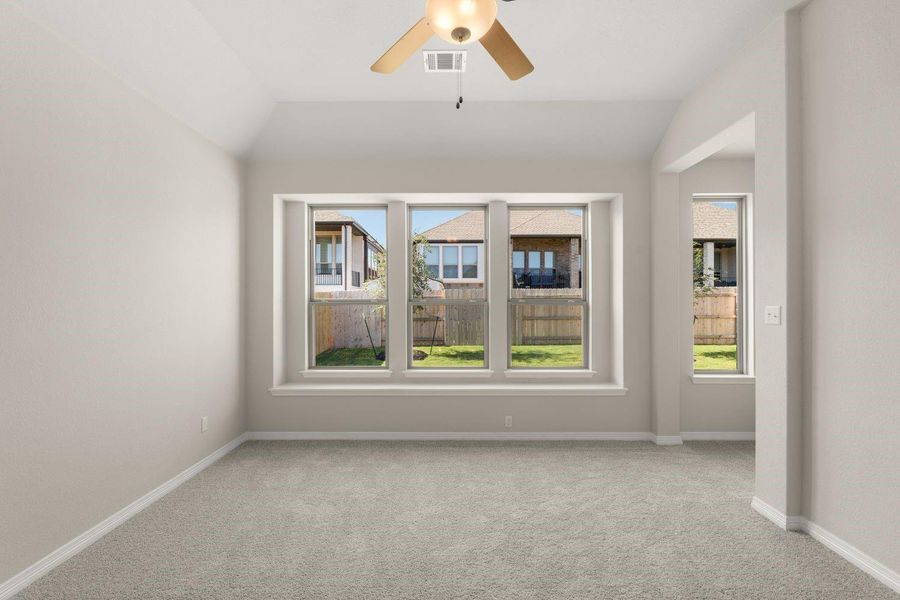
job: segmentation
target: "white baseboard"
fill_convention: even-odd
[[[493,441],[513,440],[526,441],[558,441],[573,440],[596,441],[649,441],[662,446],[683,444],[682,436],[675,435],[667,436],[660,436],[647,432],[386,432],[382,431],[352,432],[291,431],[283,432],[258,431],[248,433],[249,439],[254,440],[376,440],[419,441],[432,440],[455,441],[470,440]]]
[[[783,530],[788,530],[788,518],[785,514],[757,497],[753,496],[751,503],[751,507],[778,527]]]
[[[900,594],[900,573],[894,571],[865,553],[816,524],[800,516],[801,526],[803,531],[863,571],[881,582],[896,592]]]
[[[681,435],[670,435],[666,436],[651,434],[651,441],[658,445],[662,446],[666,446],[683,445],[683,439]]]
[[[864,572],[873,577],[896,592],[900,593],[900,574],[808,519],[801,516],[788,516],[758,498],[754,497],[751,503],[752,508],[784,530],[798,532],[807,534]]]
[[[469,440],[492,441],[558,441],[573,440],[596,441],[653,441],[650,433],[646,432],[387,432],[381,431],[349,432],[293,431],[283,432],[257,431],[248,433],[248,439],[257,440],[382,440],[409,441],[460,441]]]
[[[755,432],[682,432],[681,436],[684,441],[755,441]]]
[[[647,432],[386,432],[380,431],[358,432],[334,432],[290,431],[284,432],[258,431],[248,433],[249,439],[258,440],[395,440],[399,441],[432,440],[490,440],[494,441],[511,440],[533,441],[566,440],[574,440],[651,441],[658,445],[680,445],[685,441],[751,441],[755,439],[755,432],[684,432],[680,435],[660,436]]]
[[[0,600],[7,600],[36,580],[98,540],[111,531],[187,481],[237,447],[247,439],[248,434],[244,433],[172,478],[44,557],[0,585]]]

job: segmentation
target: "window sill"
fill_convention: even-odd
[[[287,384],[270,388],[271,395],[276,397],[307,396],[315,397],[326,396],[351,396],[356,397],[379,396],[470,396],[476,395],[489,396],[542,396],[550,399],[561,396],[626,396],[627,388],[612,384],[570,385],[556,384],[414,384]]]
[[[420,369],[409,369],[402,371],[405,378],[432,378],[455,377],[478,378],[490,378],[495,372],[489,369],[456,369],[422,368]]]
[[[330,379],[341,380],[350,378],[354,379],[359,378],[387,378],[392,375],[392,371],[388,369],[313,369],[301,371],[300,375],[305,378],[318,379]]]
[[[755,376],[742,374],[692,374],[691,379],[694,384],[746,384],[750,385],[755,384]]]
[[[504,372],[505,378],[522,378],[537,379],[560,378],[570,379],[573,378],[590,378],[596,375],[596,371],[585,369],[508,369]]]

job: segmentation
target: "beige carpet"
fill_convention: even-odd
[[[897,599],[895,594],[807,536],[781,531],[750,509],[753,474],[753,443],[693,443],[680,447],[658,447],[648,443],[550,443],[249,442],[18,595],[22,599],[266,598],[271,599],[453,598],[542,599],[619,598]]]

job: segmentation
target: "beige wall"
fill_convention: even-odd
[[[681,294],[685,300],[679,322],[681,327],[680,346],[681,430],[687,432],[703,431],[750,432],[755,431],[755,384],[724,384],[694,383],[691,378],[693,369],[692,254],[692,203],[694,194],[720,193],[725,194],[752,194],[754,190],[754,161],[750,159],[720,159],[710,158],[679,174],[679,243]]]
[[[900,255],[897,230],[900,223],[900,110],[900,4],[895,0],[815,0],[802,12],[804,125],[805,265],[805,352],[806,360],[804,494],[804,515],[895,571],[900,572],[900,372],[900,323],[897,304],[900,297]]]
[[[801,511],[802,483],[802,427],[801,416],[803,373],[802,330],[802,224],[799,216],[802,199],[800,186],[799,85],[799,14],[792,11],[779,17],[733,59],[682,102],[653,159],[652,233],[653,245],[653,384],[652,409],[655,430],[659,435],[681,430],[682,323],[683,305],[689,299],[682,293],[681,258],[671,249],[679,247],[679,174],[740,139],[748,128],[755,133],[754,262],[755,373],[756,497],[780,512],[794,515]],[[782,324],[762,326],[761,313],[767,305],[782,306]]]
[[[236,162],[19,13],[9,2],[0,6],[0,340],[0,583],[238,436],[244,429],[244,408],[240,394],[241,352],[240,319],[240,180]],[[209,416],[209,432],[200,434],[200,416]]]

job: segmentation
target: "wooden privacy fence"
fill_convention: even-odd
[[[513,345],[579,344],[582,340],[582,308],[578,306],[556,305],[515,305],[510,325],[510,338]],[[430,344],[433,336],[437,345],[483,345],[484,339],[483,304],[448,304],[444,305],[425,305],[413,314],[413,340],[416,345]],[[569,289],[546,289],[542,290],[516,289],[517,298],[533,297],[556,298],[572,297],[573,291]],[[466,300],[482,297],[482,290],[474,288],[444,290],[435,293],[434,297],[452,300]],[[506,318],[506,306],[492,310],[492,318]]]
[[[413,340],[415,345],[430,345],[433,337],[435,345],[484,345],[484,311],[483,304],[474,304],[426,305],[420,305],[413,313]],[[431,293],[428,297],[449,300],[467,300],[483,298],[483,288],[444,289]]]
[[[385,321],[378,305],[315,304],[313,309],[315,334],[315,353],[319,354],[334,348],[369,348],[370,343],[366,328],[367,323],[372,337],[372,341],[376,347],[383,346],[385,334]],[[362,290],[330,291],[326,297],[345,299],[368,299],[369,295]]]
[[[737,292],[735,287],[722,287],[713,289],[710,293],[694,299],[694,313],[695,317],[693,326],[694,344],[703,345],[711,344],[720,345],[730,345],[736,343],[737,322]]]
[[[314,306],[315,326],[315,350],[317,354],[336,348],[361,348],[370,346],[365,324],[368,323],[375,346],[382,346],[385,335],[385,320],[374,305],[318,304]],[[430,345],[433,337],[435,345],[444,346],[467,345],[483,345],[485,329],[483,304],[476,303],[423,305],[412,313],[413,343],[419,346]],[[582,342],[582,307],[565,305],[520,305],[514,305],[510,328],[510,338],[513,345],[578,344]],[[432,297],[450,300],[468,300],[482,297],[482,288],[444,289],[433,293]],[[515,291],[517,297],[537,297],[554,298],[571,297],[572,289],[546,289],[542,290],[520,289]],[[364,291],[350,290],[328,292],[328,297],[344,299],[368,299]],[[492,310],[493,318],[506,318],[506,305]]]
[[[519,304],[513,306],[513,311],[509,326],[510,337],[512,345],[547,345],[580,344],[582,340],[582,307],[566,305],[543,305]]]

